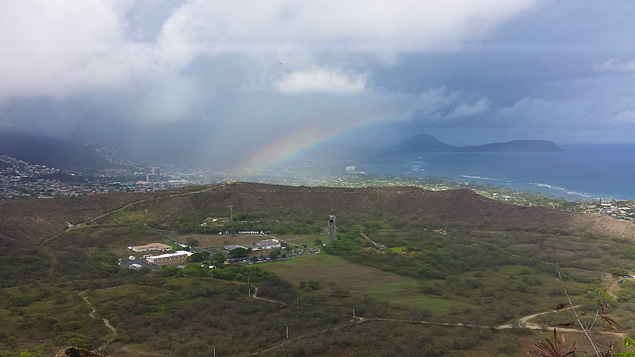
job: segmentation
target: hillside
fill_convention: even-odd
[[[514,141],[497,143],[493,143],[476,146],[470,146],[462,148],[461,151],[472,152],[551,152],[564,151],[554,143],[550,141],[542,140],[516,140]]]
[[[391,150],[401,152],[453,152],[460,151],[460,147],[449,145],[442,142],[430,135],[426,134],[420,134],[405,139],[401,141],[396,145],[390,148]]]
[[[484,145],[462,147],[449,145],[442,142],[430,135],[426,134],[422,134],[410,137],[403,140],[389,149],[399,152],[555,152],[563,150],[554,143],[546,140],[518,140],[506,142],[484,144]]]
[[[572,320],[571,311],[551,312],[563,300],[561,283],[555,269],[556,260],[573,302],[586,312],[593,311],[599,297],[611,306],[610,316],[627,327],[635,300],[635,283],[618,284],[610,275],[633,274],[635,224],[595,216],[558,212],[542,208],[513,206],[488,199],[466,189],[436,192],[410,187],[352,189],[346,188],[294,187],[247,183],[240,183],[139,194],[115,193],[85,197],[17,201],[0,205],[0,311],[0,319],[8,321],[0,327],[0,355],[19,356],[23,351],[50,355],[69,345],[98,351],[107,356],[154,354],[164,356],[209,356],[215,350],[221,355],[247,355],[277,348],[276,355],[335,356],[373,355],[373,349],[383,351],[401,345],[395,355],[490,357],[493,351],[511,356],[523,355],[544,334],[512,325],[522,317],[546,331]],[[288,245],[279,251],[251,252],[246,260],[208,267],[217,262],[209,257],[154,269],[129,269],[119,262],[130,261],[128,246],[154,242],[171,243],[173,239],[200,249],[221,249],[226,243],[241,244],[259,239],[239,231],[269,231]],[[330,213],[337,216],[337,239],[325,246],[321,243],[328,237],[323,228]],[[583,350],[590,349],[583,336],[567,330],[567,338],[578,342]],[[66,230],[66,220],[74,224],[90,220],[83,228]],[[219,218],[212,226],[200,224],[207,217]],[[611,328],[605,321],[597,321],[598,329]],[[613,296],[600,292],[614,285]],[[351,321],[352,308],[360,319]],[[285,335],[287,326],[292,337],[290,342]]]
[[[278,212],[285,210],[305,212],[312,216],[333,214],[352,220],[360,219],[367,220],[399,221],[408,224],[413,222],[432,226],[535,230],[561,230],[573,234],[617,235],[635,239],[635,225],[629,222],[615,220],[611,218],[555,211],[539,207],[526,207],[510,205],[483,197],[467,189],[434,192],[412,187],[376,188],[355,189],[351,188],[294,187],[247,183],[219,187],[200,194],[156,200],[131,207],[129,213],[122,213],[166,223],[166,218],[200,220],[209,216],[229,216],[229,205],[233,206],[234,211],[257,211],[273,217]],[[114,222],[119,216],[104,218],[104,222]]]
[[[36,241],[49,238],[63,232],[67,229],[67,223],[77,224],[96,217],[107,212],[121,208],[130,203],[165,196],[186,194],[201,187],[192,186],[183,188],[150,193],[136,193],[114,192],[89,196],[73,197],[58,197],[50,199],[32,199],[0,203],[0,247],[10,247],[17,242]]]
[[[130,202],[145,198],[155,197],[155,194],[134,195],[117,192],[108,194],[80,197],[61,197],[50,199],[33,199],[4,203],[0,204],[0,246],[12,245],[12,242],[44,239],[63,232],[67,227],[66,222],[77,223],[97,216],[108,210],[119,208]]]
[[[635,238],[635,225],[624,221],[619,221],[606,217],[559,212],[539,207],[526,207],[510,205],[483,197],[467,189],[434,192],[411,187],[353,189],[349,188],[295,187],[249,183],[221,186],[200,193],[173,197],[168,191],[150,194],[112,193],[93,196],[42,200],[30,200],[0,204],[0,243],[15,240],[42,239],[62,232],[66,227],[66,221],[75,224],[131,202],[162,196],[167,197],[134,205],[123,212],[144,212],[139,217],[165,222],[169,214],[172,219],[188,218],[199,219],[213,215],[228,215],[228,205],[233,205],[234,211],[264,211],[295,210],[316,215],[334,214],[354,218],[412,221],[438,226],[447,226],[507,229],[556,229],[578,234],[618,235],[629,238]],[[106,217],[102,220],[107,222],[112,218]]]
[[[498,228],[543,228],[550,229],[555,228],[580,233],[585,230],[590,233],[606,235],[612,234],[635,238],[635,225],[628,222],[614,220],[609,218],[560,212],[538,207],[526,207],[510,205],[483,197],[467,189],[434,192],[412,187],[376,188],[361,189],[293,187],[246,183],[235,185],[230,185],[197,195],[154,201],[134,208],[138,210],[150,208],[149,211],[157,212],[157,218],[167,215],[176,216],[206,215],[226,211],[228,205],[233,205],[235,210],[245,211],[281,209],[293,209],[313,212],[315,214],[341,214],[353,216],[362,216],[372,219],[395,217],[405,221],[413,220],[430,224]]]
[[[4,132],[0,134],[0,153],[35,164],[67,170],[76,170],[80,171],[89,170],[97,170],[109,168],[124,168],[123,166],[110,163],[103,158],[96,155],[89,146],[74,143],[68,140],[63,140],[54,138],[38,137],[15,133]]]

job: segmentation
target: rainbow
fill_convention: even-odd
[[[241,161],[228,172],[238,180],[245,180],[259,171],[270,167],[288,158],[305,149],[315,145],[325,140],[350,130],[365,125],[356,121],[347,121],[333,120],[331,121],[309,122],[295,128],[280,136],[275,140],[261,147],[246,159]]]

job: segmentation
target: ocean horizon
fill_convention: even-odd
[[[473,152],[407,153],[390,154],[388,162],[375,164],[369,163],[361,165],[366,172],[383,175],[434,176],[447,177],[457,181],[477,182],[521,191],[526,190],[570,198],[593,199],[601,198],[624,199],[635,199],[635,144],[558,144],[564,150],[560,152]]]

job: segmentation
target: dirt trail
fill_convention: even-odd
[[[318,331],[288,339],[283,342],[263,350],[251,353],[241,355],[240,357],[253,356],[268,352],[283,346],[294,341],[311,336],[327,332],[331,330],[336,330],[346,326],[365,321],[361,318],[356,318],[348,322],[334,327],[328,328]],[[251,297],[255,299],[288,306],[297,307],[296,305],[289,304],[282,302],[259,297],[257,295],[258,291],[258,287],[254,287],[255,290],[253,295]]]
[[[619,279],[617,280],[616,281],[612,274],[608,273],[606,273],[606,279],[609,281],[613,281],[613,284],[607,289],[607,293],[612,297],[617,300],[617,296],[616,294],[619,289],[619,285],[618,283]]]
[[[96,220],[111,214],[121,211],[130,207],[137,204],[156,200],[168,198],[179,197],[191,195],[206,192],[218,187],[219,186],[211,186],[198,191],[190,192],[179,194],[174,194],[170,195],[151,198],[132,202],[120,208],[105,212],[97,216],[75,225],[77,228],[87,223],[92,222]],[[73,229],[72,227],[68,229]]]
[[[98,350],[102,350],[104,348],[116,338],[117,334],[117,330],[109,323],[108,319],[102,318],[104,319],[101,319],[106,327],[111,330],[111,331],[113,335],[109,341],[108,341],[98,348]],[[87,296],[83,296],[82,298],[88,305],[92,307],[92,311],[89,314],[90,318],[97,319],[94,315],[97,310],[90,302]],[[87,291],[84,291],[79,293],[80,296],[86,292]]]
[[[375,245],[376,248],[380,250],[386,248],[386,246],[382,244],[375,242],[366,235],[365,233],[361,232],[360,234],[366,239],[370,241],[371,243]]]
[[[525,326],[526,328],[534,330],[539,330],[543,328],[539,325],[528,321],[538,316],[561,311],[572,309],[572,306],[561,310],[557,310],[547,311],[526,316],[519,319],[520,324]],[[513,328],[512,324],[505,324],[507,325],[501,325],[494,328],[496,329],[509,329]],[[581,332],[580,330],[574,329],[560,328],[557,330],[565,332],[569,331],[570,332]],[[576,308],[580,306],[580,305],[574,307]]]
[[[185,196],[207,192],[214,189],[220,186],[211,186],[199,191],[190,192],[179,194],[175,194],[157,197],[146,199],[141,200],[132,202],[122,207],[105,212],[99,215],[92,218],[86,220],[70,227],[65,231],[54,235],[42,241],[42,243],[47,242],[56,238],[64,233],[72,230],[77,229],[86,224],[92,222],[109,215],[119,212],[137,204],[146,202],[168,198],[178,197]]]
[[[515,328],[512,324],[507,324],[496,326],[487,326],[458,323],[451,323],[435,322],[416,320],[395,319],[383,318],[367,318],[347,316],[353,318],[348,323],[316,332],[296,337],[261,351],[243,355],[241,356],[252,356],[267,352],[289,343],[295,340],[343,327],[359,323],[375,321],[397,322],[445,326],[463,327],[470,328],[486,328],[499,330]],[[526,316],[519,319],[520,325],[532,330],[543,330],[543,326],[528,321],[538,316],[561,311],[572,309],[573,307],[569,307],[562,310],[551,310]],[[294,305],[279,301],[258,297],[258,289],[256,286],[252,297],[255,299],[288,306],[297,307]],[[618,336],[623,339],[627,334],[615,331],[604,331],[600,333]],[[565,332],[584,333],[581,330],[573,328],[558,328],[557,330],[561,332]]]

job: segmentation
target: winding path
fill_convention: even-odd
[[[72,230],[77,229],[86,224],[92,222],[109,215],[119,212],[137,204],[146,202],[168,198],[179,197],[202,193],[218,188],[223,186],[216,185],[212,185],[205,188],[201,190],[197,191],[190,192],[178,194],[174,194],[162,196],[139,200],[127,204],[119,208],[107,211],[97,216],[87,219],[68,228],[64,231],[54,235],[42,241],[42,242],[46,242],[52,240],[65,233]]]
[[[117,330],[109,323],[108,319],[102,318],[104,319],[101,319],[106,327],[111,330],[111,331],[113,335],[109,341],[108,341],[98,348],[98,350],[102,350],[104,348],[110,343],[117,337]],[[92,311],[89,314],[90,318],[97,319],[94,315],[97,310],[93,304],[91,304],[87,296],[82,296],[82,298],[88,305],[92,307]],[[87,292],[83,291],[79,293],[80,296],[85,293]]]
[[[178,194],[174,194],[157,197],[150,198],[132,202],[120,208],[105,212],[95,217],[86,220],[75,225],[75,227],[80,227],[80,226],[96,220],[111,214],[116,213],[137,204],[157,200],[167,198],[179,197],[197,194],[209,191],[215,188],[222,187],[217,185],[212,185],[214,186],[209,186],[201,190],[197,191],[190,192]],[[68,229],[74,229],[73,227]]]
[[[296,340],[333,330],[339,329],[343,327],[365,322],[377,321],[398,322],[417,324],[473,328],[484,328],[498,330],[511,329],[515,327],[511,324],[507,324],[496,326],[489,326],[454,323],[433,322],[420,320],[392,319],[386,318],[370,318],[354,317],[345,315],[352,318],[349,322],[319,331],[303,335],[290,339],[261,351],[245,354],[239,357],[253,356],[268,352],[283,346]],[[555,310],[547,311],[526,316],[519,319],[520,325],[532,330],[543,330],[543,326],[528,321],[538,316],[571,309],[574,307],[569,307],[562,310]],[[290,304],[284,302],[258,297],[258,288],[254,287],[255,291],[251,297],[255,299],[283,305],[287,306],[296,307],[296,305]],[[581,330],[573,328],[558,328],[557,331],[564,332],[583,333]],[[602,334],[610,334],[624,338],[626,333],[614,331],[603,331]],[[236,284],[244,285],[245,284],[235,283]]]
[[[614,281],[612,285],[607,289],[607,293],[612,297],[617,300],[617,296],[616,294],[619,289],[619,285],[618,283],[619,279],[615,281],[615,279],[611,273],[606,273],[606,279],[609,281]]]

